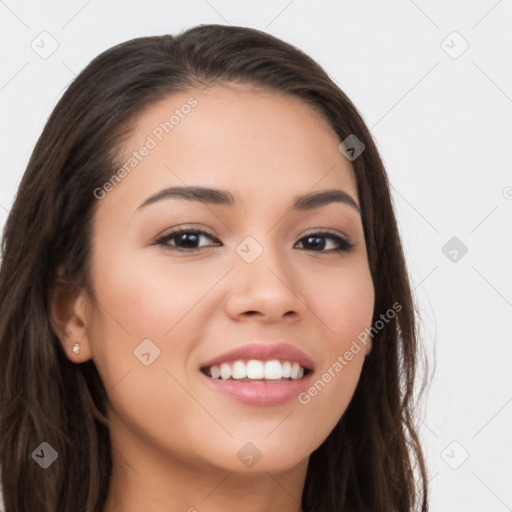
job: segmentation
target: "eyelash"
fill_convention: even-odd
[[[328,254],[333,253],[349,253],[355,246],[348,239],[328,230],[322,230],[324,231],[308,233],[298,241],[299,242],[311,237],[316,237],[329,238],[337,243],[339,248],[338,249],[324,250],[317,251],[312,249],[308,249],[313,252],[324,253]],[[201,247],[189,248],[180,248],[175,246],[171,246],[168,242],[182,234],[206,235],[210,239],[218,241],[214,236],[205,231],[187,228],[180,228],[160,238],[156,241],[156,245],[160,245],[169,250],[181,252],[195,252],[201,249]]]

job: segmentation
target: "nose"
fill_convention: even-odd
[[[230,285],[229,294],[226,305],[227,314],[233,319],[239,321],[253,318],[263,322],[269,323],[278,321],[282,318],[289,322],[295,322],[302,318],[307,307],[304,299],[301,294],[300,277],[294,270],[293,265],[287,263],[284,256],[275,248],[265,247],[263,251],[255,261],[249,263],[237,255],[235,267],[230,274]]]

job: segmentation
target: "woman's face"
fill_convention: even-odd
[[[356,387],[369,345],[352,343],[371,324],[375,293],[369,270],[355,177],[349,161],[338,149],[340,141],[326,120],[300,99],[274,93],[216,86],[173,95],[142,113],[132,139],[123,146],[121,180],[94,192],[98,199],[93,238],[92,279],[96,300],[90,302],[93,313],[88,320],[88,351],[95,362],[108,394],[113,443],[132,453],[151,453],[165,460],[234,472],[280,471],[307,463],[308,456],[323,442],[346,410]],[[217,190],[198,197],[193,194],[161,193],[173,188],[198,187]],[[308,369],[303,377],[290,380],[287,362],[300,363]],[[297,199],[326,190],[340,191],[320,200]],[[205,375],[222,371],[220,380]],[[242,349],[237,355],[224,355],[234,349]],[[241,379],[245,371],[254,378]],[[172,235],[179,228],[186,234]]]

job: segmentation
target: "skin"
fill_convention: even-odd
[[[224,511],[229,510],[299,512],[309,456],[327,437],[349,405],[371,344],[366,345],[306,406],[294,400],[282,405],[262,407],[245,404],[211,390],[199,375],[200,364],[224,352],[257,339],[267,344],[282,339],[307,353],[315,362],[314,382],[348,350],[358,334],[371,325],[375,294],[369,269],[361,217],[354,207],[338,202],[307,211],[290,211],[297,195],[333,188],[347,192],[359,206],[355,177],[350,162],[338,151],[339,139],[327,121],[307,104],[292,96],[240,86],[234,87],[214,86],[171,95],[142,113],[131,138],[122,148],[123,159],[139,148],[156,127],[193,96],[199,104],[117,185],[98,202],[94,225],[92,276],[95,300],[83,289],[74,295],[58,287],[52,297],[52,317],[69,358],[78,364],[93,358],[109,395],[108,416],[111,421],[114,469],[105,512]],[[238,200],[237,206],[223,206],[174,198],[155,202],[138,211],[138,207],[150,196],[169,186],[199,185],[229,190]],[[172,250],[180,240],[169,240],[167,249],[155,241],[180,226],[208,231],[214,238],[202,235],[190,253]],[[305,235],[330,229],[349,239],[355,248],[342,254],[330,251],[338,247],[336,240],[324,237],[325,247],[317,248]],[[264,249],[261,255],[249,265],[235,250],[248,235]],[[133,353],[144,339],[149,339],[160,349],[160,356],[146,367]],[[262,458],[252,467],[244,466],[236,455],[249,441],[258,448]],[[75,342],[81,344],[78,356],[71,351]]]

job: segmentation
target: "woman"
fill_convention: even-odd
[[[260,511],[427,511],[426,469],[414,422],[413,392],[418,351],[413,302],[385,172],[369,131],[351,102],[316,63],[294,47],[258,30],[205,24],[173,36],[144,37],[120,44],[99,55],[81,72],[55,108],[33,152],[5,227],[0,282],[0,460],[6,512],[231,510]]]

